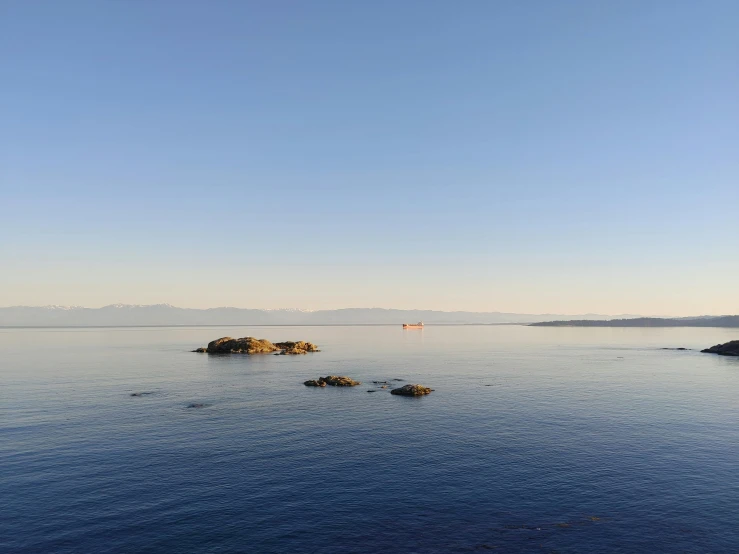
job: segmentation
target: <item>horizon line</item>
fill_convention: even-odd
[[[415,311],[446,313],[461,313],[494,314],[532,316],[566,316],[570,317],[583,316],[604,316],[612,318],[623,318],[627,319],[638,318],[684,318],[719,317],[733,314],[705,314],[685,316],[652,315],[632,314],[627,313],[613,314],[593,312],[579,313],[527,312],[482,311],[462,310],[445,310],[418,308],[352,307],[316,309],[294,307],[288,308],[255,308],[232,306],[219,306],[203,308],[182,307],[167,303],[139,304],[112,303],[96,307],[77,305],[49,304],[43,305],[20,305],[0,306],[0,309],[6,309],[19,308],[76,310],[74,309],[97,310],[108,308],[140,308],[163,307],[186,310],[198,310],[202,311],[224,309],[249,310],[267,312],[273,311],[311,313],[351,310]]]

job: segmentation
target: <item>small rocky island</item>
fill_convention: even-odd
[[[723,344],[719,344],[700,351],[703,353],[712,353],[720,355],[729,356],[739,356],[739,340],[735,340]]]
[[[421,396],[430,394],[434,390],[419,384],[408,384],[396,389],[391,390],[391,395],[412,396]]]
[[[321,387],[325,387],[326,385],[335,386],[354,386],[361,385],[361,382],[352,379],[346,376],[328,376],[326,377],[320,377],[315,380],[309,380],[304,382],[304,386]]]
[[[241,353],[246,354],[273,353],[277,355],[292,355],[305,354],[311,352],[320,352],[316,345],[312,343],[304,341],[290,341],[273,343],[265,339],[259,339],[252,337],[235,338],[227,337],[223,337],[210,342],[207,347],[199,348],[192,352],[197,352],[213,354]]]

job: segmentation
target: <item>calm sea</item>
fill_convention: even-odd
[[[418,331],[375,327],[124,328],[116,329],[0,329],[0,552],[79,553],[207,552],[306,553],[386,552],[739,553],[739,360],[689,351],[660,350],[664,347],[702,348],[739,337],[735,329],[580,329],[509,326],[437,326]],[[211,356],[188,352],[224,335],[316,341],[324,352],[303,356]],[[396,397],[370,382],[393,379],[429,385],[436,391],[424,398]],[[302,381],[330,374],[348,375],[366,384],[349,389],[304,387]]]

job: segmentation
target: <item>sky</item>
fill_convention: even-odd
[[[732,0],[571,1],[527,0],[264,1],[0,0],[0,305],[85,305],[169,303],[184,307],[308,308],[380,307],[532,313],[683,315],[739,313],[739,3]]]

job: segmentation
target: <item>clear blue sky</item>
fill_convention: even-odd
[[[301,307],[320,308],[367,306],[531,312],[682,314],[739,312],[739,3],[733,0],[681,1],[257,1],[0,1],[0,187],[2,191],[0,305],[147,303],[169,302],[181,306]]]

